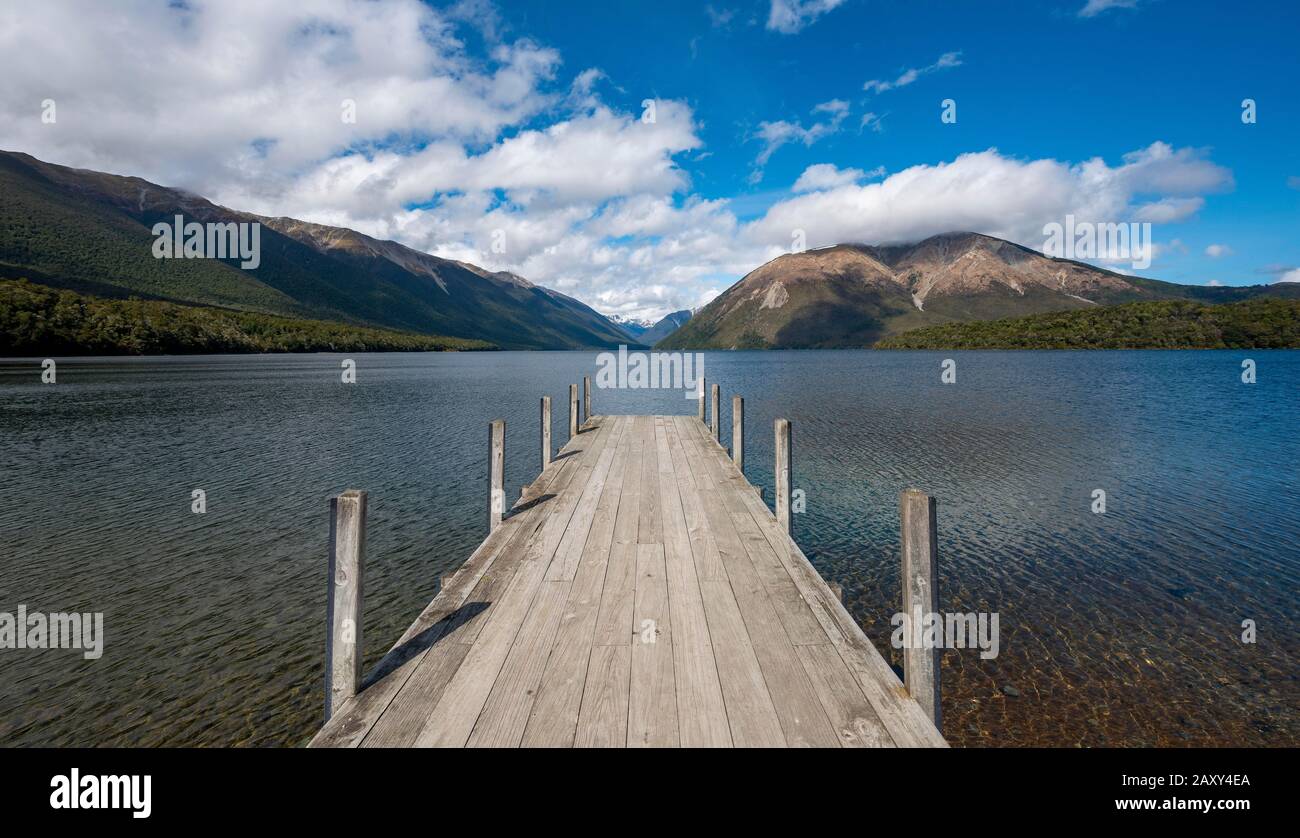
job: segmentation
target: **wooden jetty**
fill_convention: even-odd
[[[570,390],[570,439],[553,459],[549,450],[550,399],[542,403],[543,470],[503,518],[500,497],[504,427],[490,428],[489,534],[365,680],[359,672],[362,575],[365,559],[365,492],[350,491],[332,501],[327,722],[309,743],[314,747],[452,746],[558,747],[947,746],[937,727],[937,654],[902,684],[789,534],[790,424],[777,420],[777,518],[738,468],[744,451],[727,452],[717,441],[719,395],[712,390],[713,423],[695,417],[591,415],[588,383],[579,420],[576,384]],[[923,574],[934,574],[933,501],[917,493],[904,504],[904,561]],[[916,603],[934,588],[932,576],[915,578],[904,590]]]

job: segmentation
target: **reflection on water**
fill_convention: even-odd
[[[1300,352],[963,353],[709,353],[705,375],[723,386],[723,437],[730,435],[730,394],[747,397],[747,475],[771,494],[772,420],[780,415],[794,422],[795,486],[806,491],[807,513],[795,517],[795,536],[824,576],[843,583],[850,608],[889,658],[890,617],[899,598],[897,494],[913,484],[939,498],[942,611],[998,611],[1002,654],[986,662],[976,650],[948,651],[944,659],[944,733],[954,745],[1298,745],[1296,592],[1300,551],[1300,443]],[[301,744],[320,722],[328,496],[351,486],[371,491],[365,632],[373,663],[436,591],[436,578],[466,558],[485,533],[486,422],[507,419],[507,490],[512,496],[537,472],[537,398],[553,395],[556,444],[566,437],[567,384],[596,369],[593,353],[497,353],[465,355],[361,355],[356,385],[341,385],[339,355],[70,360],[59,363],[57,385],[41,385],[39,361],[0,362],[0,610],[104,611],[107,640],[103,659],[88,662],[76,651],[0,650],[0,744]],[[694,413],[679,391],[595,391],[597,413]],[[1240,383],[1240,359],[1248,355],[1259,363],[1258,384]],[[940,385],[940,360],[957,358],[957,385]],[[207,491],[207,514],[189,512],[194,488]],[[1239,641],[1245,618],[1258,624],[1258,644]],[[1089,510],[1094,488],[1108,495],[1105,515]]]

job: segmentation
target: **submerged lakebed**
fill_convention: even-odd
[[[886,660],[902,663],[890,646],[891,616],[899,609],[898,492],[915,485],[938,498],[941,611],[999,614],[998,655],[985,660],[976,648],[944,652],[944,734],[955,745],[1300,745],[1297,590],[1300,579],[1300,351],[958,352],[705,352],[705,376],[722,387],[722,438],[729,440],[731,395],[746,398],[746,475],[772,497],[772,422],[780,416],[794,423],[794,487],[803,491],[806,511],[794,516],[794,536],[824,577],[843,584],[846,602]],[[596,388],[596,352],[356,354],[356,384],[341,383],[341,354],[60,359],[56,384],[42,385],[40,359],[0,360],[0,611],[103,613],[103,656],[91,660],[75,649],[0,649],[0,743],[11,745],[300,745],[320,724],[325,625],[327,498],[349,487],[370,491],[365,631],[368,664],[377,660],[436,592],[438,576],[461,564],[485,535],[486,423],[506,419],[506,493],[511,499],[538,471],[538,397],[551,394],[556,447],[566,439],[568,385],[592,375],[595,413],[695,413],[695,402],[680,390]],[[1256,361],[1257,383],[1241,383],[1241,361]],[[939,380],[945,358],[956,360],[956,383]],[[191,512],[194,489],[205,491],[206,513]],[[1241,641],[1246,620],[1256,624],[1255,643]],[[1093,512],[1098,489],[1105,492],[1106,512]]]

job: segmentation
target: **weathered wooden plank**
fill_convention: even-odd
[[[459,604],[430,630],[429,649],[412,663],[408,679],[391,698],[362,744],[381,746],[408,746],[414,743],[451,677],[469,649],[490,609],[503,595],[545,518],[541,507],[532,507],[505,522],[502,528],[516,527],[517,535],[492,555],[486,567],[476,572],[465,570],[473,564],[473,556],[443,589],[453,599],[442,608],[449,609],[452,602]],[[539,480],[540,487],[563,491],[576,473],[578,458],[585,452],[578,450],[550,475],[555,479]]]
[[[693,470],[703,468],[705,477],[703,483],[708,486],[708,494],[717,501],[718,506],[728,512],[737,512],[746,511],[742,501],[736,495],[736,491],[743,482],[743,478],[736,474],[727,458],[726,453],[709,434],[708,428],[687,428],[686,444],[692,449],[695,456],[690,461]]]
[[[711,469],[712,457],[702,428],[690,429],[688,420],[681,429],[681,445],[686,453],[685,462],[694,478],[700,510],[711,535],[724,569],[729,568],[732,561],[748,561],[747,556],[727,516],[720,493],[719,480],[715,479],[716,472]],[[730,573],[727,569],[725,578],[730,578]]]
[[[927,723],[919,705],[910,699],[902,685],[844,607],[839,597],[831,591],[786,532],[782,530],[771,512],[757,495],[744,492],[742,496],[760,530],[767,539],[774,555],[783,562],[806,604],[819,623],[876,714],[897,744],[909,746],[947,746],[933,725]],[[704,436],[697,430],[697,437]]]
[[[462,662],[470,647],[457,642],[438,642],[420,659],[413,674],[397,696],[375,723],[359,744],[363,747],[408,747],[413,744],[423,726],[427,714],[437,703],[451,678]]]
[[[499,602],[512,582],[518,565],[528,554],[529,542],[524,542],[516,553],[510,554],[512,561],[502,562],[484,574],[471,596],[470,602],[488,604]],[[569,524],[562,530],[560,543],[555,550],[558,558],[580,534],[585,539],[586,530],[582,528],[582,501],[593,493],[593,484],[600,480],[588,480],[584,482],[572,482],[564,485],[571,492],[580,492]],[[482,627],[491,615],[492,608],[480,608],[467,612],[447,629],[447,639],[471,645],[477,640]],[[623,431],[620,423],[612,422],[595,439],[587,452],[587,456],[597,458],[598,465],[606,447]],[[590,463],[585,463],[574,477],[579,481],[588,474],[581,469],[590,467]],[[557,566],[553,560],[548,570],[548,579]],[[540,537],[534,531],[532,538]]]
[[[639,514],[637,542],[643,544],[662,544],[663,539],[659,492],[658,487],[658,466],[653,417],[638,417],[637,437],[640,441],[642,452],[641,480],[639,494]]]
[[[843,747],[892,747],[894,743],[875,710],[867,699],[832,644],[824,643],[795,647],[800,659]]]
[[[726,574],[715,542],[703,514],[699,491],[687,460],[692,454],[682,442],[684,433],[673,417],[665,417],[665,432],[668,439],[678,490],[680,495],[689,538],[699,580],[713,580],[726,579]]]
[[[642,458],[642,443],[640,438],[634,431],[635,426],[634,417],[630,417],[628,427],[625,433],[625,443],[627,454],[621,495],[617,513],[614,535],[614,543],[637,543],[640,518],[640,502]]]
[[[704,608],[670,444],[669,421],[659,416],[656,421],[656,441],[658,456],[668,598],[673,629],[673,659],[678,708],[684,708],[678,719],[680,740],[683,747],[729,747],[732,741]]]
[[[674,677],[673,638],[669,608],[664,549],[662,544],[638,544],[637,549],[637,568],[631,649],[628,730],[627,746],[632,747],[675,747],[679,745],[677,698]]]
[[[770,599],[762,589],[740,591],[733,580],[733,591],[755,654],[757,658],[788,745],[797,746],[831,747],[838,745],[839,741],[782,625]]]
[[[626,432],[627,424],[620,422],[606,437],[607,450],[602,451],[602,461],[608,464],[606,468],[595,471],[586,486],[582,488],[574,514],[559,544],[546,576],[548,580],[572,580],[577,571],[597,507],[622,434]]]
[[[627,455],[627,447],[620,445],[617,449],[591,527],[580,568],[575,576],[522,742],[524,747],[571,747],[573,743],[612,543],[615,519]]]
[[[718,451],[711,451],[706,444],[702,450],[706,461],[717,468],[710,473],[715,477],[714,489],[717,493],[724,494],[732,503],[726,507],[732,515],[732,521],[758,575],[776,605],[792,641],[796,644],[825,642],[826,638],[823,627],[813,614],[810,606],[805,602],[788,569],[765,534],[760,529],[753,517],[751,492],[754,488],[745,481],[739,470]],[[793,543],[786,537],[786,544]]]
[[[845,608],[831,592],[803,553],[776,522],[771,512],[756,496],[748,500],[754,517],[778,555],[785,561],[803,596],[882,721],[897,745],[908,747],[947,747],[946,743],[919,706],[907,693],[902,684]]]
[[[461,746],[466,743],[521,625],[573,516],[579,496],[579,491],[569,491],[558,496],[556,504],[531,542],[524,560],[504,594],[491,610],[479,636],[461,666],[451,680],[416,741],[421,746]],[[612,457],[612,451],[601,450],[596,465],[584,464],[579,468],[577,487],[585,487],[591,475],[607,473]],[[606,432],[593,444],[592,456],[610,434]]]
[[[749,557],[757,577],[767,592],[792,644],[799,645],[826,643],[828,639],[825,631],[802,596],[786,568],[759,529],[751,514],[746,512],[732,514],[733,522]]]
[[[683,417],[593,417],[579,434],[524,492],[515,510],[444,585],[432,602],[398,643],[368,687],[341,708],[312,744],[416,745],[946,745],[841,604],[712,437],[712,427]],[[643,644],[644,627],[657,642]],[[703,578],[711,564],[718,578]]]
[[[519,630],[472,731],[468,743],[470,747],[516,747],[521,742],[572,584],[564,580],[544,582]]]
[[[328,722],[311,741],[312,747],[351,747],[359,744],[415,672],[425,654],[463,614],[467,599],[487,571],[516,545],[526,545],[543,520],[547,506],[540,501],[549,492],[560,493],[577,472],[577,467],[600,434],[592,434],[583,442],[574,439],[564,447],[565,458],[555,462],[527,488],[516,507],[523,507],[485,540],[456,572],[444,580],[441,590],[367,677],[362,691]]]
[[[700,585],[733,744],[738,747],[784,747],[786,740],[743,619],[729,583],[721,580],[701,580]]]
[[[616,542],[611,547],[593,641],[593,645],[629,645],[633,630],[632,623],[635,600],[636,543]]]
[[[630,646],[595,646],[592,650],[574,743],[576,747],[621,747],[626,746],[629,697]]]

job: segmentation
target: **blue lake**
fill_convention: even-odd
[[[746,397],[746,473],[772,497],[772,422],[780,416],[794,423],[794,486],[804,492],[806,511],[795,516],[794,535],[823,576],[843,584],[848,605],[886,658],[901,662],[889,645],[891,615],[899,609],[898,492],[913,485],[939,498],[941,609],[999,613],[1000,655],[983,661],[975,649],[946,651],[943,666],[944,733],[955,745],[1300,745],[1298,582],[1300,578],[1300,352],[707,352],[704,374],[723,388],[723,442],[729,437],[731,395]],[[369,662],[376,661],[436,592],[438,576],[462,563],[485,534],[487,422],[507,420],[506,488],[511,498],[538,472],[538,397],[552,395],[556,446],[566,439],[567,384],[596,373],[596,353],[357,354],[357,383],[341,383],[339,355],[61,359],[56,385],[41,384],[39,359],[0,360],[0,611],[103,611],[106,636],[103,658],[85,661],[77,650],[0,650],[0,745],[299,745],[320,725],[325,618],[327,498],[348,487],[371,492],[365,630]],[[695,404],[679,390],[594,390],[595,413],[695,413]],[[956,383],[940,383],[942,359],[956,360]],[[1240,381],[1245,357],[1257,362],[1257,384]],[[191,513],[193,489],[206,491],[207,513]],[[1242,642],[1246,620],[1255,621],[1255,643]],[[1106,512],[1092,511],[1097,489],[1105,492]]]

